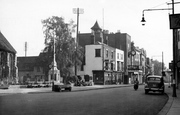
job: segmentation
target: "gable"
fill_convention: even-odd
[[[3,51],[9,52],[12,53],[16,53],[16,51],[8,41],[0,31],[0,50]]]

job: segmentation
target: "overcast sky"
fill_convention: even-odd
[[[0,30],[17,52],[17,56],[25,56],[25,41],[28,45],[27,56],[38,56],[41,51],[44,47],[44,36],[42,30],[42,22],[40,21],[52,16],[56,16],[63,17],[67,23],[72,19],[76,22],[77,15],[73,14],[73,8],[80,8],[84,9],[84,14],[80,14],[79,21],[79,31],[82,33],[91,33],[91,28],[95,23],[96,19],[101,27],[114,33],[120,30],[121,33],[126,33],[130,35],[132,40],[135,44],[135,46],[146,49],[147,55],[151,58],[161,61],[162,50],[164,53],[164,59],[166,67],[168,67],[168,63],[172,60],[172,30],[169,29],[169,14],[173,11],[161,11],[163,10],[155,11],[146,11],[145,14],[146,25],[142,26],[140,22],[142,18],[142,11],[145,9],[150,9],[171,8],[171,5],[166,5],[172,0],[0,0]],[[175,13],[180,13],[180,4],[175,4]],[[180,0],[175,0],[175,2],[180,2]]]

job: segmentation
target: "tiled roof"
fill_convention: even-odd
[[[8,41],[0,31],[0,50],[10,52],[12,53],[16,53],[16,51]]]
[[[36,58],[37,60],[38,56],[31,56],[29,57],[17,57],[17,62],[18,70],[21,71],[33,71],[34,67],[36,64]]]
[[[102,30],[99,25],[97,21],[96,21],[93,27],[90,28],[93,30]]]

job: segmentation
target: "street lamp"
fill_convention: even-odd
[[[144,26],[146,21],[145,22],[144,12],[147,11],[152,11],[165,10],[172,10],[172,8],[163,8],[161,9],[144,9],[142,13],[142,21],[141,19],[142,26]]]
[[[144,15],[144,11],[143,13],[141,22],[144,27],[146,21],[145,20]]]
[[[73,13],[76,14],[77,14],[77,30],[76,34],[75,47],[75,76],[77,76],[77,69],[76,60],[76,56],[78,44],[78,40],[79,34],[78,36],[79,29],[78,31],[79,25],[79,14],[83,14],[84,13],[84,9],[78,8],[73,8]]]

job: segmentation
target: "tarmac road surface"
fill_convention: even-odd
[[[105,89],[94,90],[71,92],[60,92],[62,93],[56,92],[40,93],[20,94],[16,94],[10,95],[0,96],[0,115],[136,115],[157,115],[159,111],[163,108],[166,103],[168,99],[167,95],[162,95],[159,93],[152,93],[145,95],[144,91],[143,86],[139,86],[141,87],[136,91],[131,87],[124,87]]]

